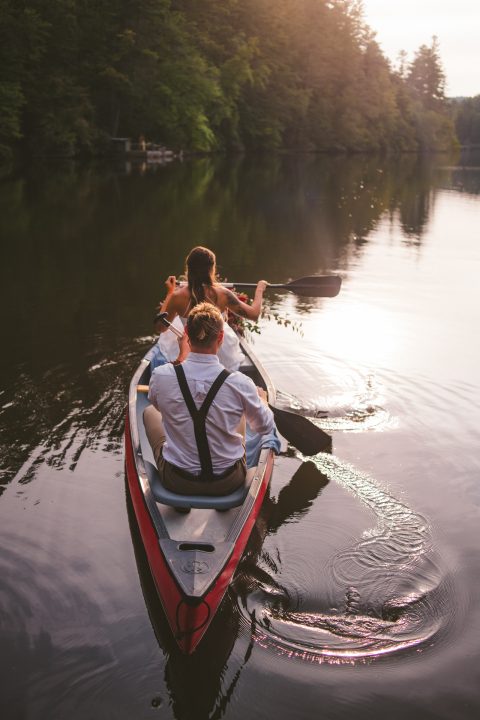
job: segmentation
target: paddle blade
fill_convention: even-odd
[[[315,425],[309,420],[303,416],[271,406],[279,433],[286,438],[288,442],[299,450],[304,455],[315,455],[320,452],[332,452],[332,441],[331,436],[326,433]]]
[[[342,280],[340,276],[330,275],[325,276],[307,276],[291,281],[284,286],[298,295],[316,297],[333,297],[337,296],[341,288]]]

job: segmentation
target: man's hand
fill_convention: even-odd
[[[268,399],[266,391],[262,388],[257,386],[257,393],[259,397],[264,404],[268,405]]]

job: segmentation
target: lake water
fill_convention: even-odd
[[[265,158],[195,159],[159,167],[51,164],[3,179],[0,186],[2,352],[0,358],[0,716],[3,720],[163,718],[347,719],[420,718],[471,719],[480,715],[480,561],[478,551],[480,508],[480,161],[445,157],[385,159],[284,156]],[[301,298],[289,293],[268,294],[264,317],[251,341],[277,387],[279,403],[303,413],[333,436],[333,452],[305,461],[289,453],[279,458],[265,506],[234,582],[197,653],[185,658],[176,650],[152,584],[125,491],[123,428],[129,377],[153,340],[151,321],[167,274],[180,273],[187,250],[200,242],[216,250],[222,275],[232,280],[277,282],[309,274],[339,273],[344,282],[336,299]]]

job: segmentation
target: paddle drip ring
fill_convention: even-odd
[[[176,612],[176,621],[177,631],[175,634],[175,639],[180,639],[185,636],[190,635],[200,630],[208,624],[210,618],[211,612],[210,605],[206,602],[204,598],[200,598],[198,605],[204,604],[207,609],[207,613],[206,617],[202,623],[196,627],[186,630],[181,630],[180,625],[179,619],[180,609],[183,604],[188,605],[192,605],[182,598],[177,605]]]

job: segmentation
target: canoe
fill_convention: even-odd
[[[127,483],[149,566],[167,619],[174,637],[181,651],[188,654],[193,652],[207,630],[221,603],[241,558],[261,507],[273,471],[273,449],[267,448],[261,449],[256,466],[247,471],[246,486],[227,496],[217,498],[180,496],[169,492],[161,485],[151,449],[143,426],[143,412],[148,403],[147,394],[138,388],[149,384],[153,348],[141,361],[131,380],[125,428],[126,469]],[[241,370],[267,391],[269,402],[275,403],[275,389],[266,372],[247,343],[241,339],[241,347],[247,361]],[[192,507],[189,514],[178,513],[174,507]]]

